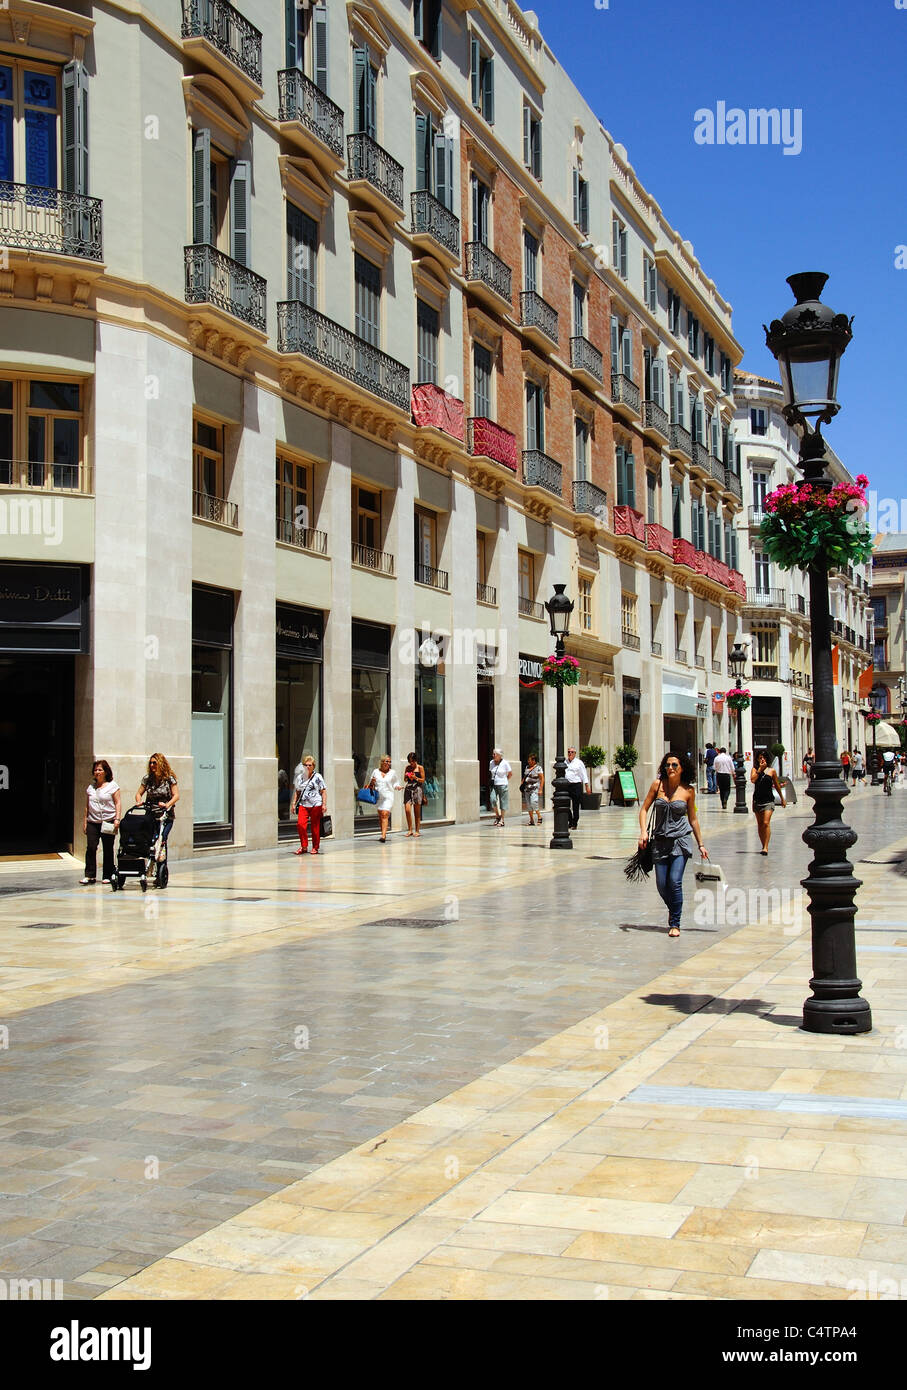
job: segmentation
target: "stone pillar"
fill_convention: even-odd
[[[476,821],[479,817],[479,766],[477,758],[477,668],[475,644],[470,635],[475,626],[477,641],[485,645],[497,645],[494,609],[476,606],[476,512],[475,495],[465,475],[453,467],[451,482],[450,553],[455,562],[449,565],[453,633],[446,670],[446,770],[448,790],[447,814],[459,823]],[[493,632],[479,631],[485,615]]]
[[[351,750],[351,556],[352,530],[351,507],[351,437],[348,429],[338,424],[331,424],[331,461],[327,474],[321,512],[322,524],[327,533],[332,575],[331,602],[325,625],[322,682],[323,755],[328,805],[333,820],[335,836],[348,838],[353,832],[355,806],[353,795],[354,777]]]

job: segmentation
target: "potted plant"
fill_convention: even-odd
[[[579,757],[586,767],[590,774],[590,792],[582,794],[580,804],[583,810],[598,810],[600,806],[602,793],[600,788],[595,790],[593,775],[595,769],[604,765],[607,759],[607,751],[598,745],[589,745],[579,750]]]
[[[782,761],[786,751],[785,746],[780,742],[776,742],[771,745],[770,752],[771,759],[776,760],[777,765],[776,769],[780,780],[784,781],[783,766]]]
[[[639,758],[639,752],[633,744],[621,744],[614,750],[614,759],[615,767],[620,771],[632,772]],[[611,800],[619,800],[621,804],[626,804],[619,776],[612,779]]]

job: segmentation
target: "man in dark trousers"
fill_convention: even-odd
[[[578,758],[576,749],[571,747],[567,751],[567,759],[565,773],[571,800],[570,828],[576,828],[578,824],[580,805],[580,799],[584,789],[588,793],[590,789],[588,773],[582,761]]]
[[[705,762],[707,785],[707,794],[715,794],[717,790],[716,775],[714,771],[714,764],[717,753],[717,751],[713,743],[709,742],[706,745]]]

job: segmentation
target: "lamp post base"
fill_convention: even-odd
[[[869,1032],[872,1028],[871,1008],[868,1001],[859,996],[862,981],[854,980],[841,983],[851,987],[852,992],[848,998],[826,999],[811,997],[804,1002],[802,1027],[804,1031],[828,1034],[842,1034],[849,1035]],[[819,981],[810,981],[811,988],[815,988]]]
[[[568,788],[568,782],[565,775],[566,763],[563,758],[555,760],[554,794],[552,799],[554,832],[549,843],[549,849],[574,849],[573,843],[569,832],[569,826],[571,811],[571,800]]]

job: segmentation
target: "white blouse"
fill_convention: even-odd
[[[116,808],[114,796],[120,789],[115,781],[103,783],[99,788],[93,783],[87,788],[88,802],[88,821],[99,823],[116,819]]]
[[[394,793],[398,782],[397,773],[392,769],[385,773],[381,773],[379,769],[372,773],[367,785],[374,781],[378,797],[377,806],[381,809],[388,809],[393,806]]]

